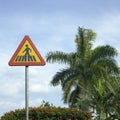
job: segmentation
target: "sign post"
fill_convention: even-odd
[[[29,36],[26,35],[23,39],[19,46],[18,47],[10,60],[8,64],[11,66],[25,66],[25,106],[26,116],[26,120],[29,120],[29,66],[44,66],[46,64],[44,60],[38,51],[33,43],[29,37]]]
[[[26,116],[26,120],[29,120],[29,78],[28,71],[29,73],[28,69],[29,71],[29,66],[25,66],[25,104]]]

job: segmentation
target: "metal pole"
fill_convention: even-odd
[[[29,66],[25,66],[25,104],[26,116],[26,120],[29,120],[29,79],[28,76],[29,78],[28,74],[29,70],[28,72],[29,68],[28,70]]]

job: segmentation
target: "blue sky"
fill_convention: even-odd
[[[78,27],[79,26],[92,29],[97,35],[96,42],[94,43],[94,47],[100,45],[104,45],[108,44],[111,45],[117,49],[119,54],[120,52],[120,1],[118,0],[57,0],[9,0],[0,0],[0,74],[0,116],[5,112],[19,108],[24,108],[24,98],[25,94],[24,87],[25,77],[24,67],[12,67],[7,65],[9,61],[16,49],[25,35],[29,35],[35,45],[45,60],[46,54],[50,51],[55,51],[57,50],[67,52],[67,53],[75,51],[75,44],[74,42]],[[60,86],[54,88],[49,84],[54,74],[59,70],[66,66],[59,64],[53,64],[47,63],[46,66],[42,67],[35,66],[29,67],[29,89],[30,99],[29,97],[30,106],[39,106],[42,100],[48,101],[53,104],[57,106],[65,106],[62,100],[62,92]],[[120,55],[116,59],[120,66]]]

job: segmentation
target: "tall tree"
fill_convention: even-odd
[[[113,73],[114,75],[118,75],[118,67],[114,58],[117,54],[117,51],[112,47],[108,45],[103,46],[99,46],[94,49],[93,48],[93,42],[95,41],[96,35],[92,30],[79,27],[78,29],[78,33],[76,36],[75,42],[76,44],[76,52],[68,53],[60,52],[62,51],[49,52],[46,57],[47,62],[48,62],[52,63],[57,62],[61,64],[66,64],[69,66],[57,72],[54,76],[51,82],[52,85],[54,86],[61,85],[63,92],[63,98],[64,102],[69,104],[70,107],[74,107],[76,106],[78,102],[79,96],[83,96],[87,98],[88,100],[91,98],[94,88],[93,90],[93,85],[95,81],[94,79],[95,77],[97,81],[98,80],[101,78],[104,78],[105,82],[109,81],[110,76],[112,77]],[[83,105],[83,101],[81,105],[80,103],[78,107],[84,109],[82,110],[87,110],[86,106]]]

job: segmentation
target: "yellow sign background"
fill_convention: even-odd
[[[39,57],[38,57],[36,53],[30,44],[28,40],[26,40],[24,44],[18,53],[15,59],[14,58],[14,62],[17,62],[15,61],[18,56],[24,56],[25,54],[25,52],[22,52],[26,49],[26,45],[28,45],[28,46],[31,50],[29,53],[30,55],[35,57],[36,61],[35,62],[41,62]],[[33,62],[35,61],[28,61],[28,60],[25,62]],[[19,62],[23,62],[25,61],[20,60]]]

